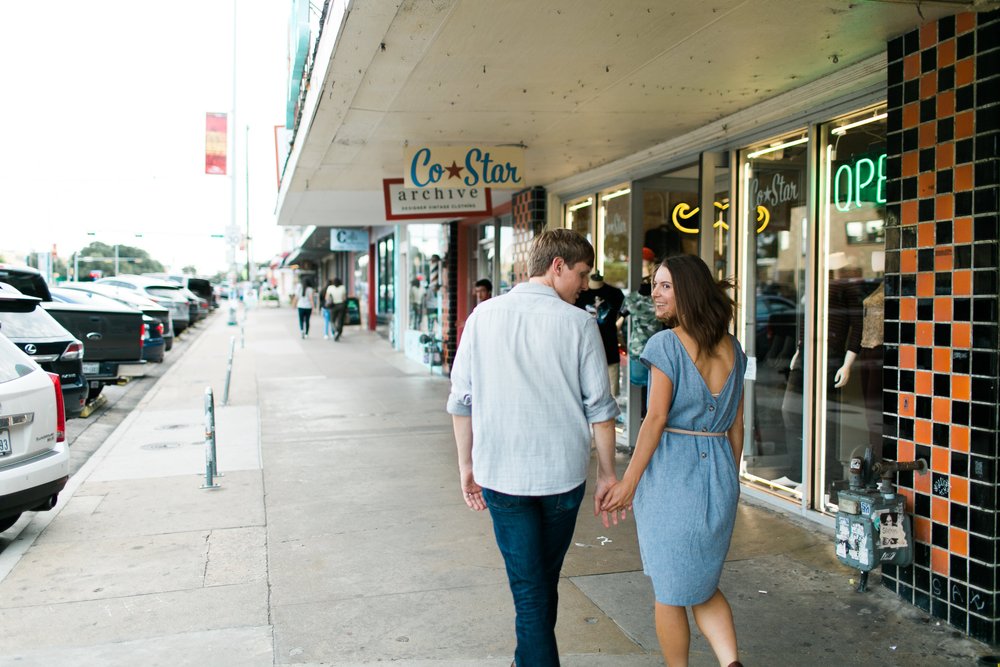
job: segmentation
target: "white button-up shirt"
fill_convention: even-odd
[[[478,485],[510,495],[551,495],[569,491],[586,481],[591,441],[590,424],[614,419],[620,411],[610,392],[606,357],[596,321],[589,313],[561,300],[553,288],[533,283],[520,283],[508,293],[480,303],[468,319],[451,370],[452,387],[446,408],[452,415],[471,415],[473,430],[473,474]]]

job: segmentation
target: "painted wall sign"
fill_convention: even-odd
[[[368,250],[369,246],[369,236],[367,228],[330,228],[330,251],[345,251],[364,252]]]
[[[506,147],[482,146],[463,147],[416,145],[408,147],[404,153],[405,175],[405,186],[412,188],[441,187],[446,188],[476,187],[511,188],[525,188],[523,161],[523,149]]]
[[[862,207],[865,202],[884,205],[886,201],[885,193],[886,171],[886,154],[881,154],[873,158],[862,157],[850,163],[843,164],[836,170],[833,180],[833,197],[836,210],[843,212]]]
[[[490,188],[482,187],[437,187],[415,188],[407,187],[402,179],[383,179],[386,220],[401,220],[488,215],[492,214],[492,201]]]

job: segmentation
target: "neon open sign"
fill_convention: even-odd
[[[873,201],[879,204],[885,204],[886,154],[881,154],[874,160],[866,157],[858,159],[852,164],[843,164],[837,169],[833,181],[833,200],[838,211],[845,212],[849,211],[853,208],[860,208],[863,202],[869,202]]]

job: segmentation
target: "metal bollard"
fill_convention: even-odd
[[[220,476],[217,471],[216,452],[215,431],[214,398],[211,387],[206,387],[205,394],[205,455],[206,459],[205,474],[205,483],[200,487],[203,489],[210,489],[219,488],[218,484],[214,483],[213,476]]]
[[[225,379],[224,386],[223,406],[228,405],[229,392],[235,346],[235,336],[232,336],[230,340],[230,346]]]

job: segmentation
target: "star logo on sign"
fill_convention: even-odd
[[[451,166],[445,168],[449,175],[448,178],[460,178],[460,173],[464,168],[458,166],[454,160]]]

